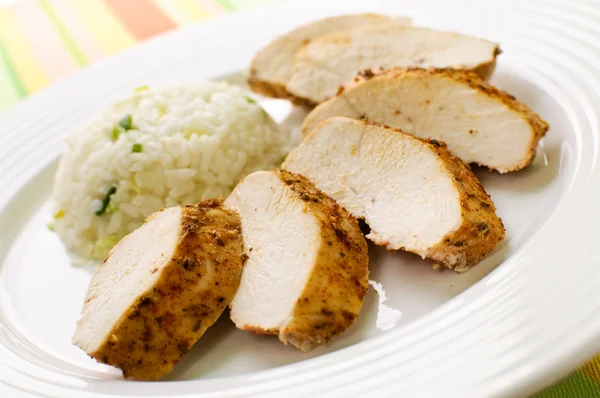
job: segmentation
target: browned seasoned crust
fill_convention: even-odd
[[[443,162],[449,175],[453,175],[453,183],[460,196],[462,224],[457,230],[448,235],[436,245],[428,250],[426,258],[430,259],[435,266],[443,265],[460,273],[467,271],[470,267],[478,263],[504,239],[505,231],[502,221],[496,214],[496,208],[489,195],[468,166],[448,150],[445,143],[434,140],[426,140],[409,135],[398,129],[392,128],[365,121],[360,121],[363,123],[387,128],[423,142],[437,153]]]
[[[262,80],[257,77],[257,72],[251,69],[250,74],[247,82],[252,91],[265,96],[273,98],[285,99],[291,101],[294,105],[312,107],[316,105],[305,99],[293,95],[287,91],[285,85],[280,83]]]
[[[251,68],[249,77],[247,82],[252,91],[262,95],[274,98],[285,99],[290,101],[295,105],[313,108],[319,104],[309,99],[297,96],[289,92],[286,88],[285,83],[268,81],[257,78],[257,71]],[[455,70],[460,72],[473,73],[486,82],[490,79],[495,69],[496,63],[496,57],[503,52],[497,45],[493,57],[490,61],[479,65],[471,70]],[[341,94],[344,90],[344,88],[355,83],[350,81],[347,85],[339,87],[337,95]],[[372,70],[367,70],[359,73],[359,77],[363,74],[370,75]],[[374,69],[373,73],[381,74],[382,69]],[[409,67],[410,68],[391,68],[394,69],[421,69]],[[436,69],[439,70],[446,70],[444,69]]]
[[[276,98],[286,99],[297,105],[305,106],[313,108],[321,104],[309,99],[297,96],[287,91],[285,85],[252,79],[251,77],[248,82],[252,90],[260,94]],[[382,69],[367,69],[358,73],[354,80],[347,83],[339,87],[336,96],[340,95],[347,89],[377,76],[385,76],[387,72],[397,70],[426,70],[426,69],[415,67],[398,68]],[[491,77],[495,69],[496,63],[496,56],[502,52],[497,48],[493,59],[470,70],[465,70],[446,68],[431,68],[427,70],[445,70],[474,75],[486,83]],[[320,102],[325,103],[326,101]]]
[[[497,47],[494,54],[494,58],[488,62],[482,64],[471,70],[466,69],[444,68],[434,68],[436,67],[423,68],[414,66],[402,67],[376,68],[366,69],[358,72],[354,79],[338,89],[337,95],[343,94],[344,90],[376,78],[400,78],[409,74],[414,74],[424,76],[443,75],[449,77],[454,80],[462,81],[466,78],[473,79],[473,75],[483,81],[484,85],[492,75],[496,64],[496,58],[502,51]],[[494,90],[501,91],[488,84],[486,84]],[[502,92],[504,94],[516,101],[513,97],[506,93]]]
[[[408,68],[398,68],[367,70],[363,71],[356,76],[354,80],[339,91],[338,96],[345,90],[373,79],[394,78],[401,78],[408,75],[427,76],[442,76],[458,82],[467,84],[472,88],[492,98],[500,101],[508,107],[522,116],[532,128],[534,133],[530,141],[528,157],[524,159],[521,163],[515,164],[513,168],[505,171],[508,172],[520,170],[530,165],[535,156],[537,146],[540,139],[545,136],[549,128],[548,123],[532,110],[513,96],[506,92],[495,87],[484,81],[476,74],[472,72],[447,68],[422,68],[410,67]]]
[[[185,206],[182,210],[181,236],[171,260],[163,269],[162,274],[153,289],[140,295],[135,305],[119,319],[107,339],[98,350],[90,355],[99,361],[122,369],[125,377],[141,380],[158,380],[171,370],[180,359],[218,318],[232,299],[239,285],[244,261],[241,222],[238,214],[233,210],[223,207],[219,199],[212,199],[193,205]]]
[[[240,330],[248,331],[254,334],[261,335],[278,335],[279,333],[278,329],[274,328],[269,329],[265,329],[258,327],[249,325],[245,325],[239,329],[242,329]]]
[[[460,195],[461,213],[463,221],[461,226],[455,231],[448,235],[435,246],[429,249],[427,255],[434,265],[443,265],[460,273],[467,271],[470,267],[478,263],[504,239],[505,231],[502,221],[496,214],[496,208],[489,195],[467,165],[449,151],[444,143],[433,140],[421,140],[437,152],[449,173],[453,176],[453,183]]]
[[[284,170],[277,170],[277,174],[281,180],[293,190],[299,198],[305,202],[307,207],[318,219],[321,229],[321,245],[313,272],[294,308],[293,319],[280,333],[280,339],[284,342],[290,342],[302,350],[307,351],[317,345],[325,343],[348,328],[357,317],[368,289],[368,259],[367,244],[356,219],[330,197],[318,189],[306,177]]]
[[[297,105],[315,105],[291,94],[285,88],[285,80],[281,75],[278,79],[265,79],[264,74],[259,72],[265,58],[272,54],[273,48],[285,49],[284,54],[292,46],[289,62],[293,57],[293,53],[314,39],[334,31],[341,31],[377,23],[402,23],[410,24],[411,20],[407,18],[386,16],[374,13],[362,13],[360,14],[353,14],[339,15],[311,21],[301,25],[277,37],[257,52],[251,62],[248,83],[252,90],[263,95],[276,98],[286,99]]]
[[[405,133],[400,130],[386,126],[381,126],[423,142],[437,153],[443,162],[449,174],[453,176],[453,184],[459,193],[461,206],[462,225],[436,245],[428,250],[426,256],[436,266],[442,265],[461,273],[465,272],[472,266],[478,263],[488,254],[504,239],[505,229],[501,219],[497,215],[494,203],[468,165],[449,151],[445,143],[435,140],[422,139]],[[381,125],[365,121],[360,122],[377,126]]]
[[[446,176],[457,191],[453,195],[459,200],[461,217],[460,224],[454,231],[447,231],[445,236],[425,250],[419,249],[409,250],[397,243],[392,244],[387,236],[378,236],[377,231],[371,230],[371,239],[375,244],[386,247],[391,251],[401,250],[410,251],[423,257],[432,260],[435,265],[443,265],[458,272],[463,272],[478,262],[486,255],[503,239],[505,230],[500,219],[495,212],[495,207],[491,199],[468,166],[447,150],[445,144],[434,140],[424,140],[405,133],[399,129],[375,123],[343,117],[335,117],[321,121],[318,126],[322,127],[328,123],[334,123],[335,119],[348,121],[358,126],[346,127],[350,129],[363,130],[361,134],[361,143],[363,139],[364,130],[371,129],[375,126],[379,131],[372,135],[380,134],[387,136],[382,138],[382,142],[387,142],[388,137],[393,137],[386,130],[402,136],[411,141],[418,141],[427,149],[432,150],[438,155],[441,162],[439,173]],[[308,145],[319,133],[317,127],[305,140],[303,145]],[[343,140],[344,126],[338,126],[336,130]],[[290,167],[290,157],[295,157],[293,152],[284,163],[283,167]],[[329,152],[318,152],[319,159],[325,159]],[[340,186],[330,186],[331,191],[344,191]],[[337,138],[330,137],[329,142],[338,142]],[[316,176],[313,172],[305,169],[310,176]],[[303,170],[295,165],[292,165],[292,169]],[[377,152],[372,152],[376,155],[381,153],[379,147]],[[402,152],[398,152],[394,156],[402,156]],[[348,205],[354,206],[355,202]],[[394,219],[387,222],[393,223]]]
[[[253,91],[259,94],[275,98],[288,99],[289,94],[286,90],[284,85],[280,83],[266,81],[258,78],[258,74],[256,70],[250,69],[248,80],[248,84]]]
[[[435,266],[443,265],[460,273],[467,271],[470,267],[478,263],[488,254],[504,239],[505,229],[501,219],[497,215],[494,203],[468,165],[449,151],[445,143],[435,140],[426,140],[409,135],[398,129],[382,126],[423,142],[437,153],[443,162],[449,175],[453,175],[453,183],[460,196],[462,224],[459,228],[447,236],[436,245],[428,250],[426,258],[430,259]],[[362,123],[378,126],[378,124],[362,121]]]
[[[502,52],[498,46],[496,48],[493,59],[485,63],[478,65],[476,68],[472,69],[472,72],[479,76],[483,80],[487,82],[492,76],[496,66],[496,57]]]

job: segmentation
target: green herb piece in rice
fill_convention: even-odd
[[[115,212],[118,208],[111,202],[110,201],[105,211],[106,214],[110,214]]]
[[[50,231],[55,232],[55,228],[54,221],[62,219],[65,215],[64,211],[61,209],[59,209],[53,216],[53,220],[47,223],[46,226]]]
[[[255,100],[248,96],[245,96],[245,100],[246,99],[248,103],[253,104],[257,103],[256,102]]]
[[[129,114],[125,116],[118,122],[118,125],[124,129],[126,131],[133,129],[132,118],[131,114]]]
[[[158,105],[159,117],[162,117],[166,115],[167,111],[167,106],[164,104],[160,104]]]
[[[149,90],[149,86],[147,85],[143,85],[138,87],[133,90],[136,94],[137,93],[143,92]]]
[[[111,132],[111,140],[113,141],[117,141],[122,131],[120,127],[118,126],[114,126]]]
[[[143,147],[142,144],[136,143],[132,145],[132,153],[141,153],[143,151]]]
[[[110,204],[111,196],[116,193],[117,189],[116,187],[111,187],[108,191],[103,200],[102,201],[102,206],[99,210],[95,212],[96,216],[100,216],[104,214],[106,212],[109,205]]]

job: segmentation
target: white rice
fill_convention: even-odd
[[[102,259],[118,240],[141,225],[146,217],[161,208],[193,203],[209,197],[227,196],[240,179],[253,171],[273,169],[279,166],[287,149],[288,136],[278,128],[263,109],[249,97],[249,93],[241,87],[215,82],[207,82],[197,85],[160,89],[139,88],[130,98],[115,105],[83,131],[79,131],[69,139],[56,173],[53,198],[55,204],[54,229],[65,244],[72,252],[88,258]],[[96,215],[111,188],[116,189],[104,214]],[[132,129],[126,131],[118,124],[126,115],[131,115]],[[142,152],[134,152],[134,145]]]

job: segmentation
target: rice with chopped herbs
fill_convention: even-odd
[[[84,130],[80,131],[69,139],[56,173],[53,197],[55,208],[53,227],[69,250],[84,257],[98,259],[104,258],[108,252],[121,238],[141,225],[146,217],[157,210],[181,204],[191,204],[206,198],[228,195],[239,180],[253,171],[278,168],[286,151],[288,136],[280,131],[264,110],[240,87],[214,81],[196,85],[161,89],[138,88],[130,98],[113,106]]]

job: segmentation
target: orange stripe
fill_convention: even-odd
[[[122,21],[124,25],[128,27],[131,32],[138,40],[142,40],[163,32],[173,29],[177,26],[152,2],[148,0],[104,0],[112,8],[115,13]]]

